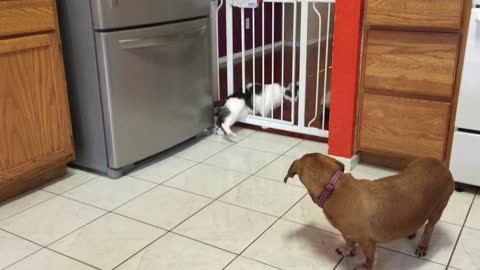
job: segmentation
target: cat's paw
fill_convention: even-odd
[[[217,127],[216,129],[215,127],[215,134],[221,136],[225,135],[225,134],[221,129]]]

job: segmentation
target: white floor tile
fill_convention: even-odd
[[[117,209],[115,212],[156,226],[169,230],[199,210],[211,201],[210,199],[174,189],[161,186],[159,186]]]
[[[377,248],[376,253],[376,270],[403,270],[407,269],[424,270],[445,270],[445,266],[435,263],[420,259],[415,258],[410,256],[380,248]],[[356,251],[357,256],[353,257],[348,257],[344,259],[341,263],[336,269],[341,270],[350,270],[364,263],[365,258],[357,244]]]
[[[283,154],[291,148],[301,142],[300,139],[284,136],[262,132],[258,132],[246,138],[238,143],[239,146],[246,147],[254,149],[261,151],[269,152],[279,154]]]
[[[480,231],[468,228],[464,228],[461,235],[455,250],[450,266],[454,267],[458,269],[467,270],[480,270]]]
[[[209,140],[201,140],[194,143],[186,147],[175,155],[175,156],[186,159],[194,161],[200,162],[230,146],[230,145],[223,143],[216,142]]]
[[[355,177],[361,179],[365,179],[374,180],[376,179],[394,175],[398,173],[398,171],[391,169],[376,166],[362,163],[360,163],[353,169],[352,174]]]
[[[332,270],[341,258],[336,254],[335,249],[341,245],[340,237],[317,229],[286,221],[280,220],[251,246],[244,252],[244,256],[250,258],[266,263],[284,270]]]
[[[0,231],[0,270],[18,261],[40,249],[41,247],[37,245],[25,240],[4,231]]]
[[[296,159],[295,157],[285,156],[281,156],[270,164],[258,172],[256,175],[262,177],[282,182],[283,183],[289,169],[291,165]],[[288,181],[289,184],[293,184],[304,187],[297,176],[293,177],[295,178],[290,178]]]
[[[64,196],[107,210],[112,210],[117,207],[141,194],[155,186],[155,184],[126,176],[119,179],[115,179],[115,180],[103,177],[97,178],[85,184],[65,193]]]
[[[13,266],[7,268],[7,270],[71,270],[93,270],[95,269],[84,264],[66,257],[55,252],[45,249],[40,251],[13,265]]]
[[[278,157],[278,155],[254,150],[241,147],[235,145],[215,155],[206,161],[204,163],[228,169],[236,170],[237,171],[251,174],[256,172],[263,167]]]
[[[230,264],[225,270],[274,270],[278,269],[256,261],[243,257],[238,257],[235,261]]]
[[[239,253],[245,248],[269,226],[275,221],[275,218],[260,213],[219,202],[215,202],[179,226],[174,231],[178,233],[224,249],[232,252]]]
[[[281,216],[291,207],[304,195],[308,192],[305,189],[291,185],[287,185],[276,181],[255,177],[251,177],[229,192],[220,198],[219,200],[265,213],[276,216]]]
[[[229,144],[236,143],[255,133],[257,131],[250,129],[235,127],[233,127],[232,130],[236,135],[237,133],[237,137],[232,137],[223,135],[219,135],[215,133],[209,136],[205,137],[205,140],[208,140],[214,142],[225,143]]]
[[[106,212],[93,207],[61,197],[56,197],[22,212],[12,217],[0,222],[0,227],[15,234],[23,237],[41,245],[47,245],[75,230],[104,214]]]
[[[0,207],[0,220],[3,220],[9,217],[27,209],[31,207],[54,197],[56,195],[40,190],[36,190],[31,192],[23,194],[8,201],[1,204]]]
[[[290,156],[298,159],[305,155],[305,154],[314,153],[328,154],[328,145],[329,144],[317,142],[304,140],[286,153],[285,154],[286,156]]]
[[[255,133],[257,131],[250,129],[238,127],[231,127],[231,130],[238,136],[234,137],[229,136],[222,134],[217,134],[215,133],[208,137],[206,138],[209,140],[225,143],[234,143],[238,142]]]
[[[430,247],[427,255],[424,259],[442,264],[447,265],[450,257],[453,252],[454,246],[458,238],[461,228],[460,226],[442,222],[438,222],[432,235],[430,243]],[[412,240],[406,239],[402,239],[386,244],[380,244],[380,246],[396,251],[414,256],[415,254],[416,247],[421,238],[423,231],[423,229],[417,233],[417,238]]]
[[[67,171],[67,175],[61,178],[51,182],[44,186],[43,189],[53,193],[60,194],[72,189],[89,181],[97,177],[97,175],[84,171],[76,169],[68,168]]]
[[[136,177],[142,179],[160,184],[165,181],[187,169],[195,165],[197,163],[192,161],[173,157],[170,157],[149,165],[132,173],[131,175]]]
[[[454,191],[449,201],[447,206],[442,215],[441,220],[442,221],[463,226],[469,210],[474,198],[475,193],[470,190],[467,190],[463,192],[458,192]],[[480,228],[480,218],[479,220],[479,230]],[[480,208],[480,202],[479,205]]]
[[[465,226],[475,229],[480,230],[480,195],[477,195],[474,201],[467,219]]]
[[[224,193],[248,177],[248,174],[242,173],[236,171],[224,169],[203,164],[198,164],[198,165],[164,183],[164,185],[173,187],[212,198],[216,198]]]
[[[111,269],[118,265],[128,258],[165,233],[165,231],[136,221],[113,214],[107,214],[107,215],[91,223],[53,244],[50,248],[61,253],[89,264],[102,269]]]
[[[189,269],[202,270],[222,270],[235,256],[235,255],[195,241],[173,234],[167,234],[120,266],[118,270],[158,270],[162,269],[169,270],[185,270]]]
[[[333,227],[329,222],[325,216],[323,210],[314,203],[309,195],[307,195],[294,207],[285,215],[284,219],[315,227],[319,229],[323,230],[337,234],[341,233]]]

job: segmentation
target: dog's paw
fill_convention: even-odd
[[[410,235],[409,234],[408,239],[410,239],[411,240],[416,238],[416,233],[414,233]]]
[[[417,255],[419,257],[425,257],[427,254],[428,250],[428,246],[420,245],[418,245],[416,251],[415,250],[415,255]]]
[[[346,247],[342,247],[344,248],[337,248],[336,251],[337,254],[342,256],[347,257],[353,256],[355,255],[353,249],[350,249]]]

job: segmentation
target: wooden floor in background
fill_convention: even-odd
[[[326,43],[323,42],[320,49],[320,59],[318,83],[319,87],[318,99],[316,94],[317,84],[317,64],[318,48],[317,44],[308,46],[307,57],[306,103],[305,118],[306,125],[314,118],[311,127],[321,128],[323,123],[322,114],[323,108],[321,104],[323,94],[325,79],[325,53]],[[285,47],[284,58],[283,85],[288,86],[292,81],[292,58],[293,52],[292,47]],[[281,47],[277,47],[273,54],[274,62],[273,83],[277,83],[282,84],[282,52]],[[272,84],[272,50],[265,50],[265,84]],[[221,100],[224,100],[227,96],[227,73],[226,66],[222,65],[219,72]],[[234,64],[234,86],[235,92],[242,90],[242,63],[239,61]],[[255,83],[263,83],[262,73],[262,52],[255,54]],[[245,64],[245,75],[246,84],[253,82],[254,72],[253,57],[248,55]],[[291,121],[292,115],[292,103],[285,101],[283,111],[283,119],[287,121]],[[298,83],[299,69],[299,48],[297,48],[296,55],[296,71],[295,78]],[[328,91],[330,88],[331,69],[328,69],[326,85]],[[282,115],[281,108],[274,111],[273,118],[280,119]],[[328,119],[329,115],[327,110],[324,128],[328,131],[329,123]],[[298,123],[297,102],[295,105],[294,123]],[[315,119],[315,109],[317,103],[318,105],[317,117]],[[331,66],[331,60],[330,58],[327,66]]]

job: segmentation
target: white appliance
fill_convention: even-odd
[[[457,116],[455,125],[456,129],[454,135],[450,165],[450,168],[456,181],[462,183],[480,186],[480,101],[480,4],[480,0],[476,0],[471,15],[466,52],[458,105]]]

